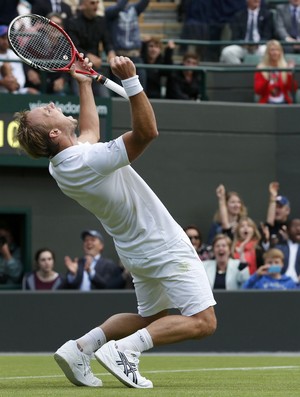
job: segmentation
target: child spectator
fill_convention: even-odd
[[[251,276],[242,286],[243,289],[252,289],[275,290],[282,290],[293,289],[297,288],[297,284],[293,281],[291,277],[281,274],[283,268],[284,262],[284,255],[279,249],[273,248],[265,252],[263,256],[264,260],[264,265],[257,269],[256,273]]]

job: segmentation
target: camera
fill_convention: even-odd
[[[0,236],[0,247],[1,247],[8,242],[7,241],[7,240],[5,236]]]

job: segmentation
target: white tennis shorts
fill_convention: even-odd
[[[177,309],[184,315],[191,316],[200,312],[216,304],[204,267],[198,256],[188,240],[182,239],[181,241],[163,252],[157,253],[144,258],[129,258],[121,256],[120,258],[125,268],[132,273],[137,298],[138,308],[138,312],[142,317],[146,317],[154,315],[164,310],[173,308]]]

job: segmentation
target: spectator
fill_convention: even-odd
[[[178,7],[178,19],[183,22],[182,27],[180,38],[186,40],[209,40],[210,23],[211,15],[212,8],[211,1],[203,0],[181,0],[181,1]],[[206,47],[202,46],[197,46],[195,49],[193,46],[183,45],[181,47],[181,53],[192,52],[196,52],[198,56],[202,59],[206,59],[205,52],[206,54]]]
[[[66,288],[77,289],[84,291],[88,291],[94,289],[110,289],[123,288],[128,274],[124,274],[123,269],[112,261],[111,259],[104,258],[102,254],[104,249],[104,239],[100,232],[96,230],[87,230],[82,232],[81,237],[83,241],[83,246],[84,256],[78,260],[76,257],[73,261],[69,256],[65,256],[65,264],[68,270],[67,277]]]
[[[240,260],[231,258],[231,247],[232,243],[230,238],[223,234],[217,234],[213,241],[213,247],[214,259],[203,261],[204,266],[212,289],[217,289],[236,290],[240,288],[243,283],[249,278],[249,271],[248,264],[244,263]]]
[[[289,0],[289,3],[277,5],[276,10],[276,25],[275,23],[276,31],[276,36],[278,40],[287,42],[292,43],[300,40],[300,0]],[[289,45],[285,46],[285,53],[300,53],[300,45]]]
[[[32,5],[32,10],[30,11],[34,14],[45,16],[53,12],[61,14],[61,16],[64,20],[67,19],[71,18],[73,15],[72,10],[70,6],[67,2],[60,0],[28,0],[31,5]]]
[[[202,234],[200,230],[197,226],[191,224],[184,227],[183,229],[186,233],[190,240],[198,255],[201,260],[206,260],[211,258],[212,256],[211,247],[207,246],[203,243],[203,239]]]
[[[6,25],[8,26],[13,19],[18,16],[18,12],[17,8],[19,3],[19,0],[1,0],[0,3],[0,25]]]
[[[97,15],[99,1],[91,0],[80,0],[80,9],[75,17],[68,19],[65,26],[67,31],[79,52],[84,53],[85,56],[88,57],[93,64],[94,69],[100,73],[100,69],[102,64],[102,47],[104,50],[108,60],[115,55],[106,24],[105,17]],[[104,97],[109,97],[110,94],[107,88],[101,84],[94,82],[93,85],[93,89],[94,95]],[[72,84],[73,94],[78,95],[78,89],[77,84]]]
[[[20,62],[3,62],[3,60],[10,61],[20,61],[20,58],[9,48],[9,44],[7,34],[8,30],[8,26],[4,25],[0,25],[0,84],[0,93],[20,93],[24,87],[25,81],[25,76],[22,63]]]
[[[22,274],[24,268],[21,259],[21,252],[20,248],[16,243],[11,229],[8,225],[3,223],[4,224],[0,224],[0,284],[13,284],[17,285],[20,283]]]
[[[142,48],[142,59],[145,64],[155,64],[172,65],[173,61],[172,57],[175,46],[174,42],[171,39],[168,43],[163,53],[162,44],[160,40],[154,37],[151,37],[147,40],[143,41]],[[146,93],[149,98],[161,98],[165,95],[162,95],[162,78],[167,78],[169,75],[169,71],[161,69],[148,68],[150,69],[146,69]]]
[[[42,72],[35,69],[24,63],[24,68],[26,76],[26,82],[25,86],[29,88],[34,93],[38,93],[43,92],[49,94],[65,95],[69,90],[69,77],[68,73],[60,72]],[[58,25],[64,28],[64,19],[60,13],[52,12],[53,13],[47,14],[47,18],[54,22]]]
[[[299,282],[300,270],[300,249],[299,251],[300,243],[300,218],[293,218],[287,222],[287,233],[288,237],[286,241],[279,244],[274,247],[279,249],[283,252],[284,256],[284,266],[282,272],[283,273],[290,277],[297,283]]]
[[[108,28],[111,33],[111,38],[116,55],[129,57],[134,63],[143,63],[141,55],[142,42],[141,40],[138,16],[144,12],[148,5],[150,0],[139,0],[133,3],[126,0],[117,0],[115,5],[110,6],[105,9],[105,15]],[[146,91],[146,70],[138,67],[137,72],[140,82]],[[112,74],[112,79],[117,80]]]
[[[216,188],[216,193],[218,200],[218,209],[214,217],[213,222],[210,229],[208,239],[208,244],[211,245],[215,235],[224,232],[232,238],[238,222],[241,217],[247,216],[247,209],[245,206],[243,201],[238,193],[234,191],[228,191],[227,193],[223,184],[221,184]]]
[[[24,275],[22,285],[23,290],[53,290],[62,289],[64,286],[64,278],[58,273],[54,270],[55,262],[55,254],[51,249],[43,248],[38,250],[35,254],[35,260],[36,270],[33,271]]]
[[[279,195],[279,182],[271,182],[269,186],[269,193],[270,195],[268,208],[267,213],[267,217],[265,225],[266,227],[266,239],[268,244],[273,247],[277,244],[283,244],[287,239],[287,224],[288,220],[291,210],[290,202],[286,196]],[[268,247],[267,245],[265,249]]]
[[[254,90],[256,94],[260,96],[259,103],[281,104],[285,103],[289,104],[295,101],[294,100],[293,96],[297,89],[297,83],[293,75],[293,69],[295,65],[295,62],[291,60],[287,62],[284,56],[283,48],[279,42],[275,40],[271,40],[267,44],[265,53],[262,61],[258,64],[257,69],[262,69],[269,68],[271,71],[260,71],[255,73],[254,84]],[[272,68],[290,68],[291,71],[272,70]]]
[[[297,288],[297,284],[293,280],[292,278],[286,275],[282,275],[281,272],[283,267],[284,257],[283,253],[278,249],[273,248],[268,251],[264,253],[264,265],[257,269],[257,271],[243,284],[242,289],[252,289],[275,290],[282,290],[293,289]]]
[[[220,61],[229,64],[240,64],[247,53],[254,53],[261,56],[264,54],[266,46],[255,44],[263,40],[270,40],[274,37],[273,14],[265,7],[261,7],[261,0],[246,0],[247,4],[247,8],[240,11],[235,14],[230,25],[232,33],[231,40],[244,40],[253,44],[249,44],[242,46],[235,44],[224,47],[221,53]]]
[[[194,100],[200,99],[200,89],[201,83],[198,72],[194,70],[190,70],[185,70],[172,71],[169,76],[167,84],[167,88],[166,97],[169,99]],[[187,67],[190,66],[194,67],[199,66],[199,60],[198,56],[194,53],[186,53],[183,57],[182,67],[183,66]]]
[[[261,235],[255,223],[251,218],[247,217],[241,217],[238,223],[235,231],[233,236],[232,253],[233,258],[240,259],[243,263],[247,263],[249,268],[249,273],[252,274],[257,270],[257,268],[263,264],[263,250],[260,244],[261,239]]]

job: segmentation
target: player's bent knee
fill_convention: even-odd
[[[194,337],[199,339],[205,337],[212,335],[216,331],[217,327],[217,320],[213,308],[210,308],[205,311],[200,313],[194,317],[196,321],[196,325],[195,330],[196,335]]]

